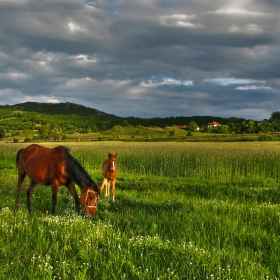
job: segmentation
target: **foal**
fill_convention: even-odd
[[[116,180],[118,169],[117,165],[116,160],[118,154],[117,153],[113,155],[114,154],[109,153],[108,156],[108,158],[103,162],[102,167],[103,176],[104,178],[101,186],[99,187],[101,192],[103,189],[105,185],[106,189],[106,193],[105,195],[106,197],[110,195],[110,185],[112,181],[112,201],[115,202],[115,188]]]

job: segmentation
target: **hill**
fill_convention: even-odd
[[[77,133],[81,134],[88,133],[104,132],[110,130],[117,125],[135,127],[141,127],[152,128],[157,127],[162,129],[179,125],[187,125],[192,121],[196,122],[199,127],[207,127],[208,122],[216,121],[222,124],[227,124],[231,119],[209,116],[178,117],[158,118],[141,118],[133,117],[123,118],[78,104],[68,103],[49,103],[27,102],[22,104],[0,106],[0,130],[9,136],[19,136],[30,131],[26,136],[32,135],[36,135],[38,130],[42,134],[48,135],[51,134],[61,135]],[[240,122],[244,119],[234,119],[234,123]],[[144,135],[150,135],[151,131],[146,131]],[[155,135],[160,134],[156,130]],[[138,128],[137,132],[139,135],[140,131]]]
[[[0,106],[0,129],[7,131],[16,131],[36,130],[45,125],[49,125],[52,129],[56,128],[63,132],[67,132],[72,133],[77,132],[82,133],[100,131],[104,131],[110,129],[115,125],[122,123],[122,118],[103,112],[77,104],[69,103],[59,103],[57,104],[47,103],[27,102],[21,104]]]
[[[25,111],[30,112],[36,112],[42,114],[55,114],[70,115],[89,116],[94,115],[99,116],[103,116],[110,115],[105,113],[106,112],[99,111],[96,109],[91,108],[83,106],[83,105],[66,102],[67,103],[47,103],[29,102],[25,102],[27,103],[23,103],[9,106],[11,108],[15,110]],[[7,104],[5,107],[7,108]]]
[[[0,106],[0,111],[1,115],[0,118],[6,118],[17,117],[25,115],[37,113],[35,118],[43,118],[58,115],[66,116],[73,115],[81,117],[88,117],[92,118],[97,126],[101,127],[99,122],[109,121],[110,123],[117,124],[123,124],[125,122],[131,125],[135,126],[139,125],[148,127],[153,126],[157,126],[163,128],[167,126],[182,125],[186,125],[193,121],[197,123],[201,127],[212,121],[216,121],[222,124],[226,124],[231,121],[232,121],[241,123],[245,119],[231,118],[224,118],[212,116],[195,116],[187,117],[181,116],[177,117],[155,118],[145,118],[133,117],[123,118],[97,110],[97,109],[86,107],[82,105],[67,102],[65,103],[49,103],[28,102],[20,104]]]

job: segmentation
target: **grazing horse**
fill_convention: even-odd
[[[65,185],[73,197],[74,198],[77,210],[79,213],[81,205],[86,214],[95,215],[96,213],[98,197],[100,192],[98,187],[78,161],[70,154],[69,149],[63,146],[59,146],[54,148],[48,148],[35,144],[31,145],[18,151],[16,159],[18,174],[17,192],[16,201],[16,208],[19,208],[19,200],[23,182],[26,176],[27,175],[31,180],[26,192],[27,196],[27,207],[30,214],[31,212],[31,197],[35,187],[38,184],[51,185],[52,189],[52,214],[55,215],[55,209],[57,202],[57,198],[58,186]],[[75,186],[76,183],[81,191],[81,196],[78,197]]]
[[[110,195],[110,184],[112,181],[112,199],[114,203],[115,201],[115,189],[116,179],[118,171],[117,162],[116,164],[117,153],[113,155],[114,154],[109,153],[108,156],[108,158],[103,162],[102,167],[103,176],[104,178],[101,186],[99,187],[101,192],[103,189],[105,185],[106,189],[106,197]]]

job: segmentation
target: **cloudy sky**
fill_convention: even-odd
[[[58,103],[69,102],[80,104],[122,117],[132,116],[139,117],[201,116],[208,115],[226,117],[242,117],[247,119],[260,120],[270,117],[271,113],[280,110],[280,9],[279,0],[108,0],[0,0],[0,105],[11,105],[29,101]]]

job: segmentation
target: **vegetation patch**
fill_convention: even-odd
[[[279,141],[280,121],[279,112],[273,112],[270,119],[261,121],[247,120],[240,118],[224,118],[209,116],[175,117],[163,118],[137,118],[133,117],[123,118],[80,105],[67,102],[58,104],[46,103],[27,102],[21,104],[0,106],[0,139],[6,142],[73,141],[99,141],[118,140],[128,142],[136,141],[143,142],[155,141],[160,142],[174,141],[201,142],[265,141]]]

